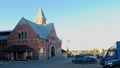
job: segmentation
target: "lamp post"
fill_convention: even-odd
[[[69,53],[68,52],[69,52],[68,43],[70,43],[70,40],[67,40],[67,41],[67,58]]]

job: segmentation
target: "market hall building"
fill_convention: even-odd
[[[8,60],[18,60],[35,59],[52,58],[55,57],[61,57],[62,53],[61,55],[61,48],[62,42],[58,37],[56,32],[55,29],[54,23],[48,23],[47,25],[46,20],[46,18],[42,10],[43,9],[39,9],[39,10],[35,18],[35,22],[33,22],[28,20],[23,17],[21,19],[12,31],[1,31],[0,34],[1,34],[0,37],[0,54],[6,58]]]

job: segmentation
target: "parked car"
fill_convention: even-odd
[[[99,59],[100,59],[104,57],[104,53],[100,54],[96,54],[98,60]]]
[[[67,57],[74,57],[74,54],[68,54]]]
[[[82,55],[77,55],[72,59],[72,63],[96,63],[97,61],[98,60],[85,54],[80,54]]]
[[[97,59],[97,56],[94,54],[83,54],[89,57]]]
[[[114,59],[116,60],[112,60],[106,61],[104,65],[103,64],[103,68],[120,68],[120,60],[118,59]]]

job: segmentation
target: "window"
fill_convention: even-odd
[[[25,31],[24,33],[24,37],[26,40],[27,36],[27,31]]]
[[[7,41],[6,40],[2,40],[1,42],[0,40],[0,49],[5,49],[7,45]]]
[[[40,57],[41,56],[45,56],[46,53],[45,48],[39,48]]]
[[[115,56],[115,51],[111,51],[107,54],[110,56]]]
[[[18,39],[27,39],[27,31],[25,30],[21,30],[23,31],[18,31]]]
[[[39,48],[40,53],[44,53],[45,52],[45,48]]]
[[[19,31],[18,34],[18,39],[21,39],[21,35]]]

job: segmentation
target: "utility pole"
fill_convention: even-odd
[[[67,40],[67,41],[67,58],[69,53],[68,52],[69,52],[68,43],[70,43],[70,40]]]

